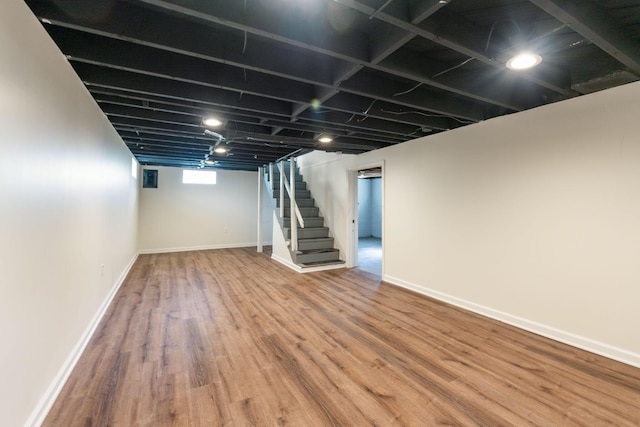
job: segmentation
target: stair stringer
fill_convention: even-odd
[[[279,216],[279,210],[276,206],[276,202],[273,196],[273,190],[268,179],[263,180],[264,189],[271,208],[272,224],[272,236],[271,240],[272,252],[271,258],[293,269],[298,269],[299,267],[293,261],[292,255],[289,249],[289,244],[286,239],[283,231],[282,222]]]
[[[293,262],[293,258],[289,248],[289,244],[285,238],[278,213],[274,209],[273,216],[273,225],[272,248],[272,259],[273,259],[293,269],[301,269]]]

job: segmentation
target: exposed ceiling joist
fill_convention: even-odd
[[[563,0],[531,0],[531,2],[570,27],[619,61],[640,77],[640,44],[627,35],[618,25],[605,9],[593,2],[582,2],[578,5],[575,1]]]
[[[288,43],[321,54],[325,54],[349,61],[354,59],[365,62],[369,60],[368,40],[364,35],[352,34],[348,36],[335,32],[328,32],[329,25],[322,9],[314,18],[304,21],[305,31],[297,31],[300,25],[292,25],[295,20],[299,19],[301,15],[296,15],[293,7],[283,8],[277,8],[277,14],[268,8],[269,2],[250,0],[246,2],[218,0],[197,0],[188,2],[187,8],[181,0],[139,0],[140,2],[193,19],[246,32],[277,41]],[[263,19],[269,15],[272,19]]]
[[[206,162],[219,138],[205,134],[204,117],[217,116],[223,123],[214,130],[233,150],[216,157],[216,168],[250,170],[300,149],[361,153],[638,80],[640,31],[640,7],[630,7],[627,1],[580,0],[320,0],[298,1],[160,0],[89,2],[50,0],[25,0],[49,33],[123,140],[142,164],[187,167],[212,167]],[[507,70],[505,64],[510,55],[524,45],[532,46],[543,60],[537,67],[526,71]],[[322,133],[333,136],[331,144],[321,144],[317,139]]]
[[[363,66],[394,74],[393,68],[377,66],[386,56],[378,54],[374,59],[369,51],[370,40],[359,39],[355,42],[350,39],[345,46],[344,41],[337,41],[329,37],[300,37],[301,32],[292,30],[301,26],[295,17],[280,14],[276,20],[260,20],[259,16],[267,13],[262,2],[254,0],[247,1],[246,13],[240,13],[241,2],[218,4],[222,0],[190,2],[189,9],[176,0],[143,0],[144,2],[165,10],[205,22],[228,27],[317,53],[338,60],[346,61],[349,65],[340,73],[334,75],[333,85],[338,86]],[[409,22],[399,27],[414,36],[431,37],[442,41],[442,37],[423,30]],[[326,22],[320,23],[313,21],[305,30],[302,34],[307,35],[311,33],[326,34],[326,28],[331,26]],[[447,88],[457,93],[472,98],[476,97],[475,92],[453,87]],[[357,2],[345,0],[351,8],[356,4],[359,11],[366,10],[373,13],[373,9],[361,5]],[[504,64],[479,54],[475,55],[493,65],[503,68]],[[443,84],[421,77],[422,82],[439,87]],[[553,82],[544,84],[564,93],[571,93],[566,88],[558,89]],[[354,43],[359,46],[358,53],[353,53]],[[383,10],[376,18],[387,16]],[[420,19],[425,19],[429,16],[423,13]],[[538,83],[540,79],[534,75],[533,79]],[[397,25],[399,21],[392,21],[391,24]],[[252,22],[255,26],[248,26],[248,22]],[[469,39],[476,40],[472,35]]]
[[[395,2],[383,10],[379,11],[358,0],[335,0],[370,16],[374,14],[376,18],[409,32],[442,45],[453,50],[476,60],[500,69],[504,68],[504,62],[496,59],[484,52],[481,40],[478,36],[478,32],[483,33],[483,30],[471,28],[472,24],[448,15],[439,14],[437,18],[418,24],[413,23],[408,7],[407,2]],[[544,79],[534,75],[525,75],[524,77],[544,87],[565,95],[573,95],[571,89],[556,82]]]

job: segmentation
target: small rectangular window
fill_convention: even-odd
[[[195,184],[216,185],[216,171],[188,170],[183,170],[183,184]]]
[[[143,180],[142,187],[145,188],[158,188],[158,170],[143,169]]]
[[[134,179],[137,179],[138,175],[138,164],[134,157],[133,159],[132,157],[131,168],[131,174]]]

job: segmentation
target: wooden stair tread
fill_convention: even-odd
[[[339,249],[333,248],[325,248],[323,249],[317,249],[299,250],[298,253],[299,255],[302,254],[325,253],[335,252],[339,252]]]
[[[331,261],[320,261],[305,263],[299,263],[298,265],[302,267],[312,267],[328,265],[336,265],[343,264],[346,262],[342,260],[333,260]]]

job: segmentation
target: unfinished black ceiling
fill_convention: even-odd
[[[136,1],[26,0],[137,159],[141,164],[250,170],[302,148],[359,153],[637,80],[640,75],[640,0],[251,0],[142,0]],[[505,63],[519,49],[535,50],[544,60],[531,71],[506,70]],[[216,115],[225,122],[206,135],[203,118]],[[211,148],[223,137],[231,151],[217,155]],[[333,142],[323,144],[317,140],[323,133],[333,136]]]

